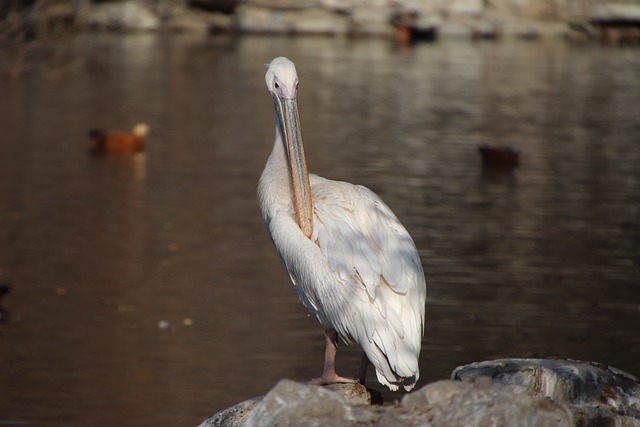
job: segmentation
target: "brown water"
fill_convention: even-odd
[[[255,186],[273,142],[274,108],[263,84],[264,64],[283,53],[296,61],[301,80],[300,111],[310,170],[327,177],[365,184],[383,197],[411,232],[420,251],[428,280],[427,328],[421,358],[421,384],[446,377],[460,364],[500,357],[566,357],[604,362],[640,376],[640,54],[637,49],[551,43],[490,43],[444,42],[397,51],[388,41],[317,38],[211,38],[144,35],[88,35],[54,46],[40,46],[18,79],[0,81],[0,281],[14,288],[2,302],[12,319],[0,327],[0,424],[46,426],[190,426],[223,407],[265,392],[283,377],[304,381],[320,374],[324,341],[320,327],[306,315],[276,257],[257,210]],[[87,155],[89,127],[128,128],[138,121],[148,121],[152,130],[146,157],[93,159]],[[488,175],[481,172],[478,144],[519,144],[523,163],[516,176]],[[353,374],[360,351],[343,347],[339,354],[339,372]]]

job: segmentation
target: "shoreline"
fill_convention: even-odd
[[[188,3],[174,1],[158,4],[137,0],[92,3],[86,0],[74,3],[64,0],[53,4],[38,1],[30,9],[6,11],[0,15],[0,21],[27,38],[63,30],[85,31],[89,30],[131,32],[192,32],[204,34],[246,34],[311,35],[355,38],[380,37],[396,39],[401,46],[420,41],[433,41],[442,39],[495,40],[512,38],[526,40],[565,38],[577,41],[603,41],[614,44],[631,40],[640,41],[640,4],[622,7],[607,4],[591,8],[583,7],[577,12],[567,6],[541,11],[539,4],[531,1],[516,10],[505,0],[491,7],[480,1],[453,1],[437,7],[430,5],[410,5],[403,2],[375,2],[370,8],[353,1],[319,1],[289,2],[284,0],[233,2],[192,1]],[[3,41],[11,40],[7,30]]]

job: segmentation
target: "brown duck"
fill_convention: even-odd
[[[489,169],[510,171],[518,167],[520,162],[520,151],[517,145],[503,146],[495,146],[481,145],[479,148],[479,152],[482,158],[483,164],[484,167]]]
[[[89,135],[94,144],[89,153],[96,155],[113,154],[126,155],[140,153],[145,151],[145,139],[149,132],[149,128],[147,124],[143,123],[139,123],[133,128],[131,132],[119,131],[108,132],[102,129],[94,129],[90,130]]]

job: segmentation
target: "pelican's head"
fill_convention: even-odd
[[[269,64],[265,79],[268,90],[272,93],[273,96],[277,96],[282,99],[293,99],[297,97],[298,77],[294,63],[285,57],[277,57]]]
[[[313,226],[313,213],[310,186],[299,121],[297,101],[298,77],[294,63],[285,57],[277,57],[270,62],[265,78],[266,84],[272,96],[276,111],[277,127],[276,142],[281,141],[284,145],[288,160],[293,192],[293,197],[299,225],[302,231],[307,237],[311,237]]]

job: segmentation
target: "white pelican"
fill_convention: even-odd
[[[258,184],[258,202],[269,233],[282,263],[289,275],[300,299],[308,311],[316,317],[324,328],[326,340],[325,362],[322,376],[312,381],[317,384],[363,381],[369,361],[374,365],[379,382],[395,391],[401,385],[409,392],[419,378],[418,360],[424,326],[426,287],[423,269],[413,240],[393,213],[376,194],[364,187],[308,174],[301,135],[297,104],[298,78],[294,63],[283,57],[277,57],[269,65],[265,79],[276,108],[276,126],[274,146]],[[365,354],[356,379],[339,377],[334,369],[338,337],[348,344],[357,343],[363,348]]]

